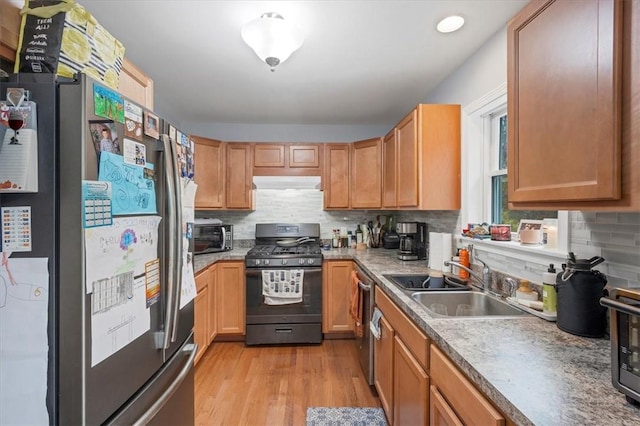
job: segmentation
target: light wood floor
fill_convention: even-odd
[[[307,407],[321,406],[338,407],[346,406],[357,407],[380,407],[380,401],[369,388],[359,364],[354,340],[324,340],[321,345],[297,346],[248,347],[242,342],[213,342],[196,367],[195,374],[195,411],[196,425],[305,425]]]

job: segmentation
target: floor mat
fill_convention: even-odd
[[[387,426],[386,419],[382,408],[370,407],[339,407],[335,408],[325,407],[308,407],[306,417],[306,426],[313,426]]]

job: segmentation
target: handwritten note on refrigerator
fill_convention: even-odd
[[[48,320],[48,299],[49,279],[47,258],[9,258],[8,252],[0,252],[0,341],[0,424],[5,425],[23,424],[27,425],[45,425],[50,423],[46,405],[48,352],[47,324]]]

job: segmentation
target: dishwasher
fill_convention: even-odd
[[[364,372],[369,385],[374,387],[374,350],[371,333],[369,325],[373,311],[374,303],[374,280],[360,268],[356,265],[356,271],[359,281],[358,286],[362,296],[362,325],[363,329],[362,336],[356,336],[356,347],[359,357],[359,361]]]

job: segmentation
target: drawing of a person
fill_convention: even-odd
[[[105,128],[103,128],[101,132],[102,134],[102,138],[100,142],[100,151],[103,152],[115,153],[114,145],[112,140],[110,137],[109,133],[109,129]]]

